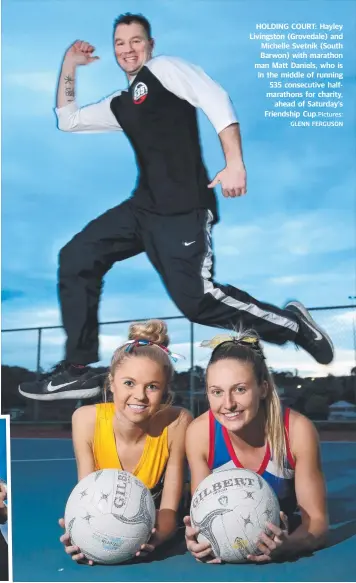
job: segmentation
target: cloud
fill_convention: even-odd
[[[270,278],[269,281],[272,284],[278,286],[293,286],[301,284],[314,284],[321,285],[326,284],[335,283],[339,282],[340,278],[340,273],[336,273],[333,271],[328,272],[303,273],[292,275],[286,275],[275,277]]]
[[[286,285],[289,286],[294,285],[298,283],[304,283],[308,281],[313,278],[313,276],[305,274],[301,274],[299,275],[289,275],[277,277],[270,278],[270,283],[271,283],[278,286],[282,286]]]
[[[232,255],[232,249],[236,248],[236,254],[241,255],[241,252],[249,256],[255,255],[268,245],[269,255],[277,255],[289,261],[290,256],[303,257],[326,253],[330,251],[335,252],[348,250],[354,248],[354,221],[352,216],[345,216],[345,212],[325,209],[294,214],[293,218],[279,212],[270,212],[256,217],[253,224],[225,225],[217,230],[216,240],[220,249],[228,248],[228,255]]]
[[[52,306],[37,304],[34,306],[28,305],[24,306],[21,302],[20,307],[14,306],[15,302],[12,302],[12,308],[2,313],[2,320],[3,328],[23,328],[47,326],[56,326],[61,324],[59,310]]]
[[[327,252],[332,250],[334,252],[345,250],[353,248],[354,242],[353,231],[354,225],[354,221],[352,217],[346,216],[344,211],[330,211],[327,209],[320,209],[309,213],[305,213],[289,220],[284,221],[279,230],[279,246],[284,248],[289,253],[302,256]]]
[[[21,290],[9,289],[6,289],[2,290],[1,295],[2,302],[9,301],[22,297],[26,294]]]
[[[332,316],[332,320],[337,324],[348,325],[352,324],[356,326],[356,309],[354,308],[348,311],[344,311],[340,313],[338,313]]]
[[[57,82],[57,73],[53,71],[35,72],[21,71],[14,73],[9,73],[4,76],[3,82],[6,87],[13,85],[27,90],[42,94],[47,93],[53,96],[55,87]]]
[[[240,255],[242,252],[252,254],[260,249],[261,242],[266,234],[266,229],[261,225],[251,224],[241,224],[234,226],[219,225],[219,226],[216,230],[216,237],[214,237],[219,248],[219,254],[223,254],[232,255],[234,249],[236,255]]]

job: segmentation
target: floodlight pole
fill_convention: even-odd
[[[195,414],[194,407],[194,387],[195,383],[194,368],[194,326],[193,322],[190,322],[190,405],[189,409],[193,415]]]
[[[356,365],[356,310],[355,308],[352,321],[353,333],[354,354],[354,355],[355,367]],[[351,295],[347,297],[351,302],[355,300],[356,300],[356,296],[355,295],[353,296]]]

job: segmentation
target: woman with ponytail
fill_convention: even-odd
[[[168,348],[169,340],[165,323],[159,320],[151,320],[146,322],[132,324],[129,329],[128,340],[114,352],[104,390],[104,403],[80,407],[73,415],[72,424],[73,441],[79,480],[96,470],[109,469],[125,470],[133,474],[149,488],[154,498],[157,510],[156,526],[148,544],[143,545],[138,555],[153,551],[159,545],[171,538],[176,532],[184,485],[185,451],[185,432],[193,417],[187,410],[172,405],[172,395],[170,388],[174,373],[172,362],[177,357]],[[78,548],[72,545],[68,533],[61,536],[66,551],[75,560],[81,561],[85,558]],[[65,529],[63,518],[59,524]]]
[[[311,421],[297,412],[282,407],[258,337],[254,331],[248,331],[236,336],[218,336],[202,344],[214,348],[206,372],[207,394],[210,410],[194,420],[188,429],[186,437],[186,450],[191,473],[191,487],[193,492],[200,482],[212,472],[236,467],[249,469],[261,475],[274,490],[279,500],[281,511],[281,524],[268,524],[271,534],[261,533],[258,546],[261,554],[247,557],[249,561],[258,562],[269,561],[315,550],[324,544],[328,528],[325,487],[320,461],[318,435]],[[190,518],[185,517],[187,547],[196,559],[214,563],[221,562],[219,557],[213,557],[210,544],[198,544],[196,537],[198,530],[191,527]],[[295,514],[299,507],[300,515]]]

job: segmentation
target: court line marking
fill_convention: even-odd
[[[45,437],[11,437],[11,441],[14,440],[21,440],[25,441],[36,440],[47,440],[66,441],[72,441],[72,439],[70,438],[63,438]]]
[[[25,459],[12,459],[11,461],[12,463],[21,462],[43,462],[62,461],[75,461],[75,460],[74,456],[70,458],[45,458]]]
[[[51,440],[64,442],[62,441],[70,441],[71,443],[72,439],[70,438],[64,438],[44,437],[11,437],[11,441],[15,441],[18,440],[29,442],[27,441],[47,441]],[[332,441],[324,440],[320,440],[320,443],[336,444],[341,443],[355,443],[356,445],[356,441],[354,440],[347,441],[343,440],[336,440]]]
[[[71,457],[67,458],[43,458],[21,459],[11,459],[11,463],[28,463],[33,462],[31,463],[40,462],[71,461],[75,461],[75,457]],[[322,441],[321,444],[355,444],[356,446],[356,441]],[[64,441],[60,438],[29,438],[32,439],[40,440],[44,439],[49,440],[49,439],[54,440],[59,440]],[[27,439],[25,438],[10,438],[13,439]],[[68,441],[73,441],[70,439],[65,439]]]
[[[75,461],[75,457],[71,457],[67,458],[43,458],[21,459],[11,459],[11,463],[36,462],[44,462],[65,461]],[[356,442],[350,441],[325,441],[320,443],[329,444],[355,444],[356,446]],[[37,438],[40,439],[42,438]]]
[[[341,441],[320,441],[321,444],[355,444],[356,446],[356,441],[343,441],[339,440]]]

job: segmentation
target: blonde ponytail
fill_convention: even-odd
[[[274,382],[272,376],[268,370],[267,371],[266,379],[268,386],[268,391],[264,402],[266,417],[266,438],[269,444],[274,458],[279,468],[283,469],[286,456],[286,445],[284,424],[280,399]]]

